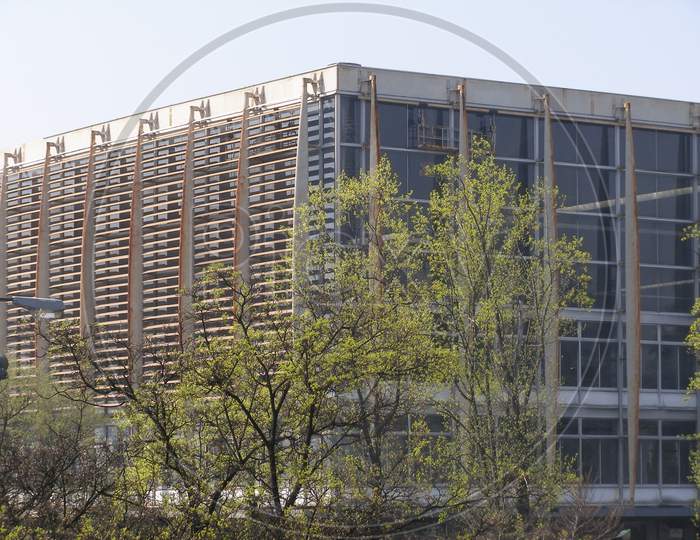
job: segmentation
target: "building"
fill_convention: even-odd
[[[426,199],[434,183],[422,170],[451,154],[468,152],[468,134],[480,133],[492,139],[497,157],[528,184],[540,176],[554,180],[566,200],[555,216],[559,233],[580,235],[593,260],[591,265],[593,309],[566,312],[577,324],[575,333],[563,337],[549,365],[560,369],[561,380],[549,383],[560,393],[560,451],[575,456],[589,479],[596,502],[607,504],[630,498],[627,441],[640,439],[634,504],[625,517],[650,538],[680,538],[689,533],[689,515],[698,490],[687,482],[689,443],[681,435],[699,430],[700,402],[683,391],[697,363],[682,344],[691,321],[689,310],[698,293],[697,241],[683,241],[683,228],[699,219],[700,104],[668,100],[368,68],[353,64],[336,65],[59,134],[6,152],[0,194],[0,295],[50,295],[66,301],[65,317],[78,319],[85,333],[95,321],[136,347],[147,338],[173,342],[192,331],[179,315],[188,311],[187,298],[180,295],[209,264],[221,262],[257,278],[272,277],[277,285],[270,293],[282,309],[291,309],[292,298],[283,286],[291,277],[275,265],[289,253],[295,206],[303,202],[310,184],[332,184],[341,170],[351,174],[372,167],[378,153],[387,153],[406,190],[416,199]],[[0,303],[0,349],[6,349],[18,366],[46,362],[46,343],[21,321],[22,313]],[[639,355],[639,392],[627,392],[625,357],[634,357],[637,346]],[[75,373],[58,357],[45,366],[56,379],[70,381]],[[101,342],[101,354],[119,370],[124,363],[123,350]],[[638,216],[625,211],[625,186],[636,180]],[[640,254],[627,265],[625,244],[638,229]],[[137,380],[154,367],[137,360],[129,366]],[[628,401],[630,418],[639,417],[639,433],[627,429]],[[625,284],[639,278],[638,294],[626,295]],[[636,158],[636,177],[630,173],[630,157]]]

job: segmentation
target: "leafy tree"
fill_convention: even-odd
[[[544,348],[549,327],[560,315],[562,307],[587,305],[587,275],[580,269],[588,259],[579,239],[562,237],[548,247],[542,237],[540,218],[544,188],[522,189],[512,170],[497,164],[487,142],[475,138],[472,150],[472,159],[464,168],[454,159],[433,168],[442,185],[431,199],[423,234],[429,259],[432,294],[446,345],[456,353],[451,398],[435,403],[451,421],[458,442],[458,466],[449,479],[452,491],[460,494],[464,511],[460,520],[467,535],[497,535],[499,531],[513,531],[514,536],[530,536],[552,527],[549,515],[571,480],[559,464],[547,464],[544,458],[545,433],[542,410],[548,398],[542,383]]]

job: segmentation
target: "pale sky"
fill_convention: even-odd
[[[290,0],[222,1],[140,0],[101,1],[89,0],[0,0],[0,107],[0,149],[61,132],[131,114],[156,83],[188,55],[217,36],[244,23],[287,8],[324,2]],[[545,85],[559,86],[700,102],[700,2],[693,0],[557,1],[453,0],[386,0],[382,3],[414,9],[448,20],[476,33],[511,55]],[[336,14],[313,16],[277,24],[223,46],[178,79],[156,102],[157,106],[191,99],[343,61],[371,66],[519,82],[517,74],[480,49],[453,36],[418,23],[380,15]]]

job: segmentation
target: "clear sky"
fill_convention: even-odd
[[[131,113],[162,77],[189,54],[217,36],[245,22],[290,7],[319,3],[313,0],[201,1],[162,0],[120,1],[72,0],[0,0],[0,107],[0,149]],[[700,102],[700,2],[693,0],[558,1],[452,0],[382,0],[386,3],[419,10],[452,21],[476,33],[510,54],[544,84]],[[343,61],[373,66],[519,82],[518,76],[500,62],[474,46],[448,34],[416,23],[380,15],[334,15],[308,17],[277,24],[224,46],[187,72],[160,97],[156,105],[165,105]]]

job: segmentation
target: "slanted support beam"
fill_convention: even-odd
[[[460,163],[460,172],[462,177],[466,176],[467,170],[467,165],[470,159],[469,150],[468,114],[466,108],[466,80],[464,80],[458,86],[459,112],[459,135],[458,148]]]
[[[557,238],[556,187],[551,111],[549,101],[549,97],[546,93],[543,97],[544,113],[544,190],[543,194],[545,255],[545,287],[549,287],[549,297],[545,303],[550,307],[546,310],[544,335],[545,387],[546,391],[545,402],[545,421],[547,433],[547,444],[546,457],[548,465],[553,465],[556,460],[556,451],[560,370],[559,315],[559,278],[554,259],[556,255],[554,248]]]
[[[158,129],[158,121],[157,116],[151,115],[149,119],[140,119],[136,143],[129,229],[128,269],[127,286],[127,337],[129,358],[128,377],[132,386],[137,387],[143,382],[143,352],[144,346],[143,323],[143,225],[142,148],[145,134],[143,129],[147,128],[151,131]]]
[[[640,364],[640,263],[636,166],[630,102],[625,102],[624,107],[625,133],[625,289],[626,348],[627,376],[627,418],[628,432],[629,502],[634,504],[637,475],[639,435]]]
[[[369,257],[371,286],[379,290],[381,286],[381,276],[383,268],[382,252],[383,237],[379,220],[380,212],[380,203],[375,193],[370,193],[368,230],[369,234]],[[377,80],[375,74],[371,74],[369,78],[370,92],[370,129],[369,152],[369,173],[372,177],[377,174],[380,160],[380,132],[377,93]]]
[[[244,103],[241,127],[236,185],[235,211],[234,260],[234,267],[244,283],[250,283],[249,240],[249,227],[250,223],[249,208],[248,154],[248,130],[251,107],[257,107],[261,105],[264,93],[257,92],[246,92],[244,96]]]
[[[80,334],[82,338],[90,338],[92,330],[96,322],[94,271],[95,259],[94,236],[95,228],[94,174],[95,168],[95,154],[97,147],[97,138],[103,145],[109,141],[109,130],[104,128],[101,130],[92,130],[91,134],[86,179],[83,212],[82,240],[81,245],[80,303]]]
[[[203,103],[199,106],[190,106],[190,113],[187,134],[181,203],[178,276],[178,321],[180,332],[180,343],[182,348],[186,347],[192,342],[194,325],[192,310],[192,291],[194,275],[193,224],[193,200],[194,184],[193,171],[194,131],[198,115],[200,123],[208,114],[208,107]]]
[[[40,191],[39,214],[37,241],[37,254],[34,296],[45,298],[50,296],[50,202],[49,186],[50,166],[52,159],[64,152],[64,146],[62,138],[54,142],[46,142],[45,157]],[[49,346],[48,337],[48,322],[40,317],[36,323],[35,344],[35,359],[37,368],[47,373],[49,368],[47,355]]]
[[[292,273],[292,288],[296,288],[298,276],[309,269],[305,268],[304,252],[307,235],[307,231],[302,231],[301,214],[301,208],[308,202],[309,194],[308,176],[309,172],[308,164],[309,158],[308,131],[308,113],[309,85],[311,89],[311,94],[314,98],[318,98],[319,83],[317,79],[303,78],[301,93],[296,158],[293,221],[293,250]],[[292,311],[297,314],[303,308],[293,290],[292,303]]]
[[[7,199],[8,169],[11,161],[13,165],[18,165],[22,160],[21,150],[18,149],[13,152],[4,154],[2,177],[0,187],[0,297],[4,297],[8,296],[7,275]],[[7,349],[7,303],[0,301],[0,353],[5,353]]]

